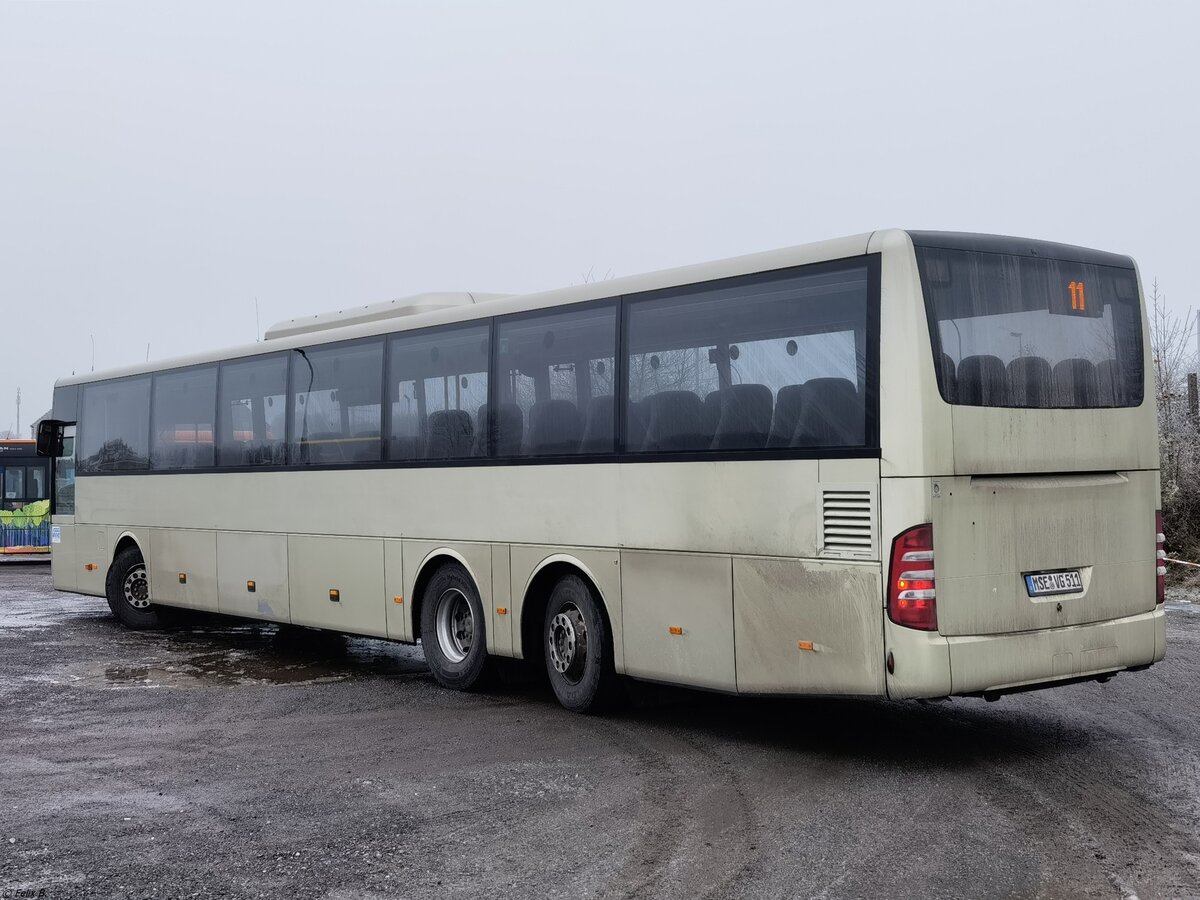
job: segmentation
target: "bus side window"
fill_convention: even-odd
[[[148,465],[149,447],[151,376],[143,375],[86,384],[83,389],[82,420],[79,425],[80,449],[78,467],[80,472],[100,473],[146,469]]]
[[[218,393],[217,438],[217,466],[256,466],[279,465],[285,461],[285,436],[287,377],[287,356],[283,353],[225,362],[220,365]]]
[[[383,339],[323,345],[294,353],[289,396],[292,416],[288,455],[290,463],[314,465],[378,461],[381,457],[381,391],[383,367]]]
[[[456,459],[486,454],[486,439],[480,425],[487,417],[490,322],[485,321],[390,335],[387,346],[387,400],[391,428],[385,444],[387,459],[400,461],[418,461],[428,459]]]
[[[524,423],[523,440],[496,441],[497,455],[550,456],[610,452],[615,449],[611,423],[605,433],[594,420],[585,446],[585,428],[590,417],[604,414],[603,400],[592,409],[592,400],[611,394],[617,330],[617,305],[611,302],[587,307],[500,318],[497,331],[499,344],[495,364],[502,410],[508,407],[507,419],[514,424],[518,411]],[[612,413],[611,400],[606,409]]]
[[[215,452],[213,420],[216,407],[217,366],[210,365],[156,374],[153,386],[151,419],[153,431],[149,466],[153,469],[187,469],[214,466]]]
[[[730,451],[863,445],[867,430],[865,336],[868,304],[867,268],[858,261],[804,274],[771,278],[748,285],[674,289],[628,302],[629,343],[626,449],[633,452]],[[641,445],[632,437],[640,430],[639,407],[647,433]]]

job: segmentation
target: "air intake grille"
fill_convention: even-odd
[[[874,493],[871,489],[829,488],[822,491],[822,555],[859,558],[875,558]]]

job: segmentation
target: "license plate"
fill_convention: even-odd
[[[1040,596],[1056,594],[1078,592],[1084,590],[1079,570],[1065,570],[1036,574],[1028,574],[1024,576],[1029,596]]]

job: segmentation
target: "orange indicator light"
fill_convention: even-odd
[[[329,597],[330,601],[336,602],[340,602],[340,591],[337,589],[329,589]]]
[[[680,636],[684,634],[684,629],[680,626],[669,626],[669,634],[676,636]]]
[[[496,611],[498,615],[502,616],[506,615],[508,611],[506,607],[496,607]]]
[[[256,581],[247,581],[247,592],[256,592]]]
[[[812,641],[800,640],[802,641],[798,641],[798,648],[803,651],[815,651],[814,645]]]
[[[187,577],[186,573],[179,573],[178,578],[180,584],[187,584]]]
[[[401,596],[397,596],[393,598],[393,602],[397,604],[401,604],[404,602],[404,598]]]
[[[91,563],[87,563],[84,567],[86,571],[94,571],[99,567],[95,564]]]

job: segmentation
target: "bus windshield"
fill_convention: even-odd
[[[940,392],[948,403],[974,406],[1072,409],[1139,406],[1144,396],[1141,321],[1136,274],[1134,268],[996,252],[916,246],[917,260],[926,301]]]

